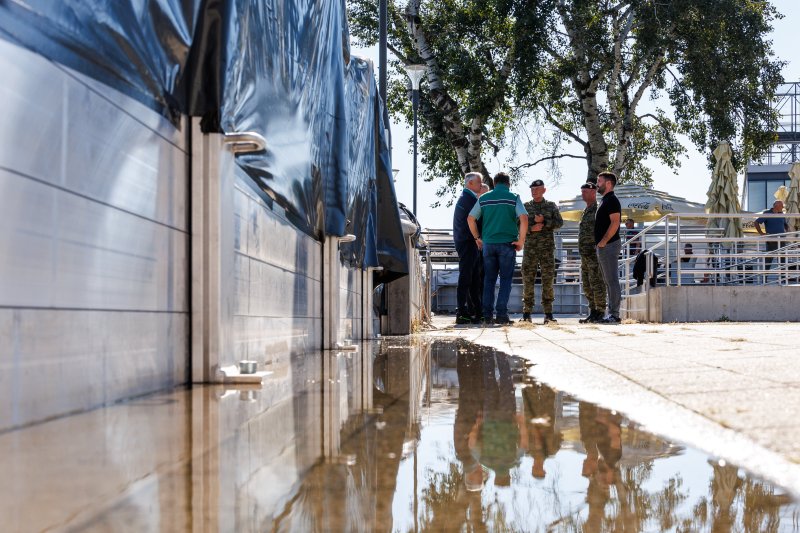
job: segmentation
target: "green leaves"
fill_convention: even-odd
[[[512,156],[523,154],[546,165],[584,152],[589,176],[610,168],[625,181],[650,184],[654,159],[676,171],[685,153],[685,138],[709,154],[720,141],[727,140],[733,148],[735,166],[763,155],[773,140],[778,120],[769,105],[781,78],[782,62],[774,59],[769,36],[772,21],[780,16],[767,0],[411,0],[417,16],[413,30],[406,17],[406,4],[389,1],[390,48],[398,60],[392,64],[388,107],[391,113],[411,121],[410,97],[400,62],[425,62],[435,71],[421,90],[420,151],[427,168],[425,179],[441,183],[439,194],[458,191],[464,171],[485,170],[482,157],[505,147]],[[377,42],[377,0],[348,0],[351,30],[361,44],[368,45]],[[478,154],[470,152],[470,128],[480,129]],[[535,136],[518,134],[532,124],[539,129]],[[511,160],[511,170],[525,165]],[[419,36],[427,46],[421,50]]]

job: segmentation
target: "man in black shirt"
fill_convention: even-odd
[[[625,240],[630,240],[629,251],[629,257],[634,257],[638,255],[641,251],[641,244],[640,239],[631,240],[635,237],[639,232],[635,227],[635,220],[628,218],[625,223],[626,228],[625,236]]]
[[[608,324],[620,324],[620,308],[621,294],[618,276],[618,259],[621,247],[619,232],[621,216],[621,205],[613,190],[618,179],[613,172],[601,172],[598,176],[597,184],[599,193],[604,196],[597,210],[595,222],[595,241],[597,245],[597,256],[606,286],[608,298],[609,316],[601,322]]]

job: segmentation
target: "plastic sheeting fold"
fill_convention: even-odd
[[[261,153],[236,156],[236,162],[271,202],[279,203],[295,226],[319,239],[353,233],[358,239],[343,248],[343,259],[353,267],[383,266],[387,279],[407,272],[406,254],[392,181],[390,153],[383,119],[384,111],[376,90],[372,65],[366,61],[351,58],[344,0],[111,0],[0,0],[0,36],[89,76],[132,97],[176,122],[181,114],[202,117],[205,132],[256,131],[267,139],[267,149]]]

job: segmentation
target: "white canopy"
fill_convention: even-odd
[[[667,193],[638,185],[619,184],[615,189],[615,193],[621,203],[623,219],[630,218],[637,222],[652,222],[669,213],[704,213],[704,206],[699,203],[689,201],[684,198],[671,195]],[[582,213],[586,206],[580,195],[572,199],[559,202],[559,207],[564,220],[575,221],[580,221]]]

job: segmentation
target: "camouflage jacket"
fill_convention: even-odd
[[[585,208],[582,215],[579,227],[579,235],[578,242],[580,251],[585,251],[590,253],[594,253],[596,245],[595,241],[594,232],[596,213],[598,208],[598,204],[597,202]]]
[[[563,220],[557,205],[555,202],[544,200],[538,203],[532,199],[524,204],[528,214],[529,231],[525,240],[535,240],[544,239],[554,242],[553,232],[563,226]],[[530,228],[535,224],[535,215],[543,215],[544,219],[544,226],[541,232],[530,232]]]

